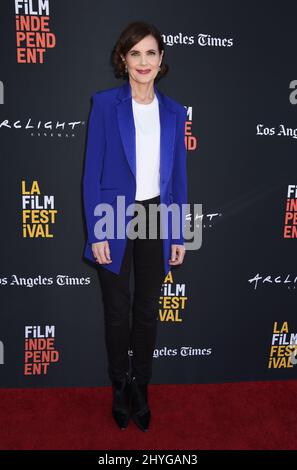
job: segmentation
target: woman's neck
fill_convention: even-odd
[[[138,82],[134,81],[130,81],[132,98],[137,102],[140,104],[150,104],[154,99],[155,95],[154,90],[154,86],[153,81],[148,83],[142,84]]]

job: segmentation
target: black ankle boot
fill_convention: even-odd
[[[130,392],[131,417],[135,423],[142,431],[148,431],[151,416],[151,412],[148,403],[148,383],[141,384],[137,382],[136,378],[133,376],[131,381]]]
[[[130,380],[128,374],[126,374],[125,378],[121,380],[112,380],[113,397],[112,410],[112,414],[118,426],[123,430],[128,426],[130,415],[129,403],[130,397],[129,391],[130,385]]]

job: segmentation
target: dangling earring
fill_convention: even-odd
[[[124,59],[122,57],[122,60],[125,64],[125,73],[127,73],[128,69],[127,68],[127,64],[126,64]]]
[[[125,73],[127,73],[128,69],[127,68],[127,64],[125,63]],[[124,59],[123,62],[125,62],[125,61]]]

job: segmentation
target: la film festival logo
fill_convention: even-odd
[[[55,33],[51,32],[49,22],[50,18],[49,13],[49,0],[15,0],[15,6],[16,44],[16,55],[18,63],[34,64],[38,63],[43,65],[45,53],[56,46],[56,38]]]
[[[268,368],[274,369],[287,368],[292,368],[297,362],[296,356],[297,348],[296,344],[297,340],[297,333],[289,333],[289,326],[288,322],[284,322],[279,325],[278,322],[274,322],[273,328],[273,332],[268,365]]]
[[[43,327],[39,326],[25,326],[25,340],[24,375],[46,375],[48,371],[49,365],[59,362],[59,353],[55,348],[55,325],[47,325]]]
[[[185,308],[188,298],[186,295],[186,289],[185,284],[174,283],[172,273],[170,270],[164,281],[162,289],[164,294],[160,296],[159,305],[160,303],[159,313],[159,317],[160,321],[165,322],[174,322],[178,323],[183,321],[182,314]]]
[[[22,201],[22,230],[24,238],[51,238],[54,236],[50,231],[52,225],[55,224],[57,211],[55,208],[55,200],[53,195],[42,195],[38,183],[35,179],[28,188],[25,181],[23,179],[21,183]]]
[[[297,222],[297,185],[288,185],[287,194],[286,209],[285,213],[284,234],[284,238],[297,238],[297,232],[296,228]]]

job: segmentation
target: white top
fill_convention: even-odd
[[[153,100],[150,104],[139,104],[132,97],[132,104],[136,134],[136,194],[135,199],[139,201],[152,198],[160,194],[160,134],[159,105],[156,93]]]

